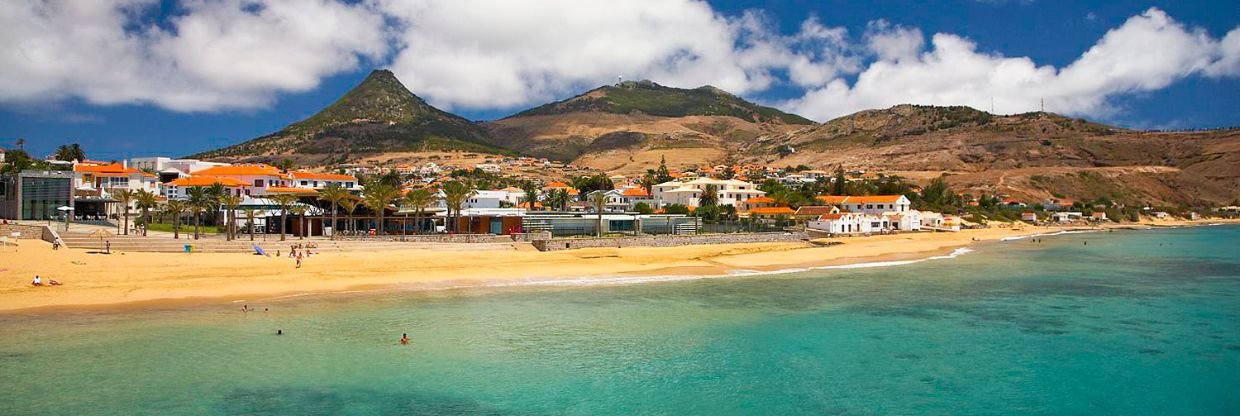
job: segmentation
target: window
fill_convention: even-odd
[[[301,185],[303,186],[307,186],[308,185],[308,181],[301,181]]]
[[[258,179],[254,180],[254,187],[260,187],[260,188],[264,186],[264,181],[261,179]]]
[[[873,209],[873,208],[872,204],[867,204],[866,207],[866,209]]]

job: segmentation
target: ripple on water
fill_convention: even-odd
[[[224,414],[267,415],[334,415],[350,413],[416,415],[448,415],[497,416],[505,414],[497,409],[489,408],[476,401],[416,390],[384,391],[366,389],[334,388],[329,389],[291,388],[282,388],[235,390],[220,397],[215,406],[219,412]]]

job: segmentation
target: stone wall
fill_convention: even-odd
[[[402,236],[398,235],[390,236],[366,237],[339,237],[340,240],[349,241],[397,241],[412,242],[435,243],[508,243],[513,242],[513,238],[506,235],[478,234],[428,234],[426,235],[408,235]]]
[[[727,244],[805,241],[809,239],[804,232],[791,233],[779,232],[777,233],[747,233],[725,234],[680,235],[641,236],[606,238],[581,238],[544,240],[532,241],[533,245],[540,251],[552,251],[583,248],[610,247],[668,247],[694,245]]]
[[[10,237],[12,233],[17,232],[21,233],[20,239],[39,239],[50,243],[56,239],[58,235],[49,227],[45,225],[30,225],[8,224],[0,224],[0,236]]]

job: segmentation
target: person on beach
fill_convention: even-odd
[[[41,276],[37,275],[36,275],[32,281],[32,286],[42,286]]]
[[[49,279],[49,283],[47,283],[51,286],[60,286],[63,284],[62,283],[54,279]]]
[[[110,240],[107,240],[105,243],[105,252],[106,254],[110,254],[111,253],[110,249],[111,245]]]
[[[403,345],[408,345],[409,341],[409,336],[408,338],[407,333],[403,334],[400,340],[400,343]]]
[[[296,268],[300,268],[302,265],[303,260],[303,256],[300,252],[296,257]]]

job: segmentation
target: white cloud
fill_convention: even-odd
[[[814,119],[824,120],[864,109],[886,107],[902,103],[945,105],[965,105],[989,110],[993,96],[996,112],[1013,113],[1038,110],[1043,97],[1048,111],[1104,117],[1115,112],[1109,100],[1122,94],[1161,89],[1180,79],[1193,75],[1234,76],[1240,73],[1240,29],[1234,30],[1220,43],[1201,30],[1187,28],[1154,7],[1112,30],[1074,62],[1062,69],[1036,64],[1029,58],[1005,56],[977,51],[976,43],[955,35],[938,33],[932,37],[931,49],[923,52],[910,48],[918,36],[880,28],[879,35],[869,35],[871,50],[879,56],[850,85],[842,79],[835,79],[821,87],[809,90],[803,97],[781,103],[782,107]]]
[[[13,40],[0,51],[0,103],[48,101],[77,97],[95,104],[147,103],[178,111],[205,111],[232,108],[250,108],[268,105],[280,91],[304,91],[315,88],[322,77],[357,68],[360,56],[380,59],[388,50],[382,15],[366,7],[327,0],[193,0],[182,3],[184,14],[171,18],[163,28],[146,20],[158,5],[154,0],[86,1],[46,0],[0,3],[0,38]]]
[[[618,74],[628,79],[648,78],[670,86],[695,87],[708,84],[752,98],[777,87],[803,92],[802,96],[776,105],[820,121],[859,110],[905,103],[967,105],[988,110],[992,98],[999,113],[1034,111],[1043,97],[1050,111],[1097,116],[1114,114],[1116,96],[1160,89],[1189,76],[1240,77],[1240,27],[1219,39],[1173,20],[1159,9],[1151,9],[1113,29],[1074,62],[1061,68],[1037,64],[1030,58],[980,51],[973,41],[947,32],[925,37],[920,29],[878,20],[870,23],[859,37],[810,17],[793,33],[783,33],[760,11],[725,17],[701,0],[527,0],[359,0],[182,0],[174,16],[156,24],[152,16],[161,6],[158,0],[73,1],[69,0],[0,1],[0,37],[8,47],[0,49],[0,104],[81,99],[94,104],[149,104],[176,111],[210,111],[268,106],[279,93],[312,90],[324,77],[358,70],[362,61],[391,68],[412,91],[449,110],[510,109],[536,105],[614,81]]]
[[[842,29],[827,28],[811,20],[804,23],[799,33],[787,37],[772,32],[761,14],[751,12],[732,19],[718,14],[705,2],[685,0],[638,0],[617,2],[601,0],[549,1],[461,0],[447,2],[428,1],[380,0],[380,7],[401,22],[400,49],[391,66],[403,83],[435,104],[449,108],[504,108],[543,102],[575,91],[612,82],[619,74],[628,79],[649,78],[671,86],[694,87],[709,84],[740,94],[763,91],[776,82],[771,69],[789,69],[796,84],[815,84],[831,79],[848,63],[835,61],[832,49],[843,37]]]

